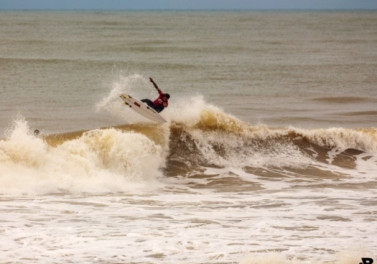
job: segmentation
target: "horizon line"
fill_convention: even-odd
[[[215,11],[221,12],[228,11],[232,12],[238,11],[236,12],[264,11],[377,11],[377,8],[371,8],[373,9],[367,8],[267,8],[255,9],[249,8],[251,9],[233,8],[235,9],[223,8],[225,9],[217,8],[212,9],[206,8],[189,9],[181,8],[150,8],[152,9],[145,8],[115,9],[93,8],[8,8],[0,8],[0,11],[89,11],[93,11],[100,12],[98,11],[111,12],[138,11],[152,12],[155,11],[181,11],[186,12],[184,11],[194,12],[192,11],[217,12]]]

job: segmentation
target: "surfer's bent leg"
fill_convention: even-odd
[[[145,103],[150,107],[154,108],[154,106],[153,102],[149,99],[142,99],[141,101]]]

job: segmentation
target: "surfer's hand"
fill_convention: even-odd
[[[154,83],[153,82],[153,81],[152,77],[149,77],[150,82]]]

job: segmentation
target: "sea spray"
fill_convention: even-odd
[[[128,109],[120,98],[120,95],[125,93],[133,95],[136,98],[142,99],[143,96],[150,95],[151,90],[147,91],[147,79],[142,76],[138,74],[127,76],[121,76],[116,80],[114,81],[109,89],[108,94],[103,97],[96,105],[96,112],[104,111],[117,118],[118,118],[124,122],[130,123],[143,122],[148,121],[142,117],[134,112]]]
[[[287,131],[297,134],[297,136],[305,137],[308,140],[314,143],[324,147],[330,148],[334,148],[342,150],[350,149],[350,148],[368,152],[377,153],[377,129],[373,128],[367,129],[333,128],[323,129],[314,129],[308,130],[295,128],[291,128]]]

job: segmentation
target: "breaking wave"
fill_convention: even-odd
[[[190,176],[199,170],[203,171],[207,168],[235,168],[254,173],[261,169],[282,168],[276,172],[282,175],[288,170],[300,170],[301,175],[307,168],[331,166],[345,170],[357,171],[362,163],[367,163],[369,171],[377,168],[377,128],[354,129],[340,128],[321,129],[273,128],[262,125],[254,126],[225,113],[217,107],[206,103],[202,97],[194,97],[171,106],[163,113],[170,123],[161,125],[146,123],[129,124],[111,128],[43,136],[36,136],[30,130],[25,120],[18,120],[10,131],[0,143],[0,192],[47,193],[82,192],[119,192],[130,191],[141,186],[156,186],[159,176]]]
[[[88,131],[83,133],[78,137],[64,140],[65,135],[55,136],[55,141],[50,138],[43,139],[33,134],[25,121],[15,121],[15,126],[6,139],[0,141],[0,192],[5,193],[20,192],[24,193],[111,192],[131,191],[146,183],[155,181],[158,174],[158,169],[163,163],[163,148],[142,134],[133,132],[123,132],[113,128]]]

